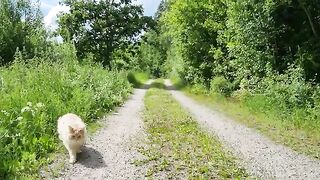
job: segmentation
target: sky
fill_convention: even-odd
[[[66,12],[70,9],[66,6],[59,5],[59,0],[40,0],[40,6],[42,13],[43,11],[44,18],[44,22],[46,27],[51,29],[52,30],[56,29],[58,26],[56,22],[58,12]],[[136,4],[140,4],[143,6],[144,10],[144,15],[149,16],[153,16],[157,9],[159,5],[161,0],[133,0],[133,3]]]

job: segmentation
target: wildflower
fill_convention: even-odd
[[[34,118],[35,114],[35,111],[33,110],[31,110],[32,115]]]
[[[26,112],[31,111],[31,108],[28,106],[25,107],[21,109],[21,113],[22,113]]]
[[[32,102],[28,102],[27,105],[27,106],[31,107],[32,106]]]
[[[37,109],[38,108],[40,108],[44,107],[44,104],[40,102],[36,104]]]
[[[7,111],[3,110],[0,111],[6,116],[9,116],[10,115]]]
[[[23,120],[23,117],[20,116],[16,119],[19,121]]]

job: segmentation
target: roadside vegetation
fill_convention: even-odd
[[[157,88],[152,88],[146,92],[145,103],[144,120],[148,136],[148,141],[147,146],[140,148],[140,152],[146,156],[146,160],[135,162],[138,164],[145,164],[149,167],[145,176],[155,178],[159,177],[166,178],[210,179],[237,178],[243,178],[248,177],[245,171],[236,164],[234,159],[221,145],[217,138],[210,135],[206,132],[200,129],[197,123],[192,118],[165,90]],[[152,87],[159,87],[160,81],[153,83]]]
[[[47,154],[57,149],[58,139],[57,141],[56,124],[58,117],[66,113],[71,112],[78,114],[88,125],[123,102],[130,93],[132,88],[126,78],[126,72],[106,71],[103,67],[88,60],[86,63],[79,63],[76,59],[72,46],[63,45],[56,50],[65,52],[56,57],[54,62],[49,59],[25,59],[18,55],[10,68],[2,67],[0,71],[1,84],[0,89],[0,152],[1,156],[0,167],[0,173],[2,177],[18,177],[26,174],[36,174],[39,166],[46,162],[47,158]]]
[[[150,77],[149,73],[141,72],[129,72],[127,76],[128,81],[133,85],[133,87],[137,88],[141,86],[147,82],[148,79],[149,81],[149,75]]]
[[[52,154],[60,148],[56,129],[56,122],[58,117],[68,112],[77,113],[88,125],[89,129],[93,131],[100,126],[94,122],[100,117],[122,103],[132,91],[132,86],[128,81],[128,72],[137,72],[141,71],[136,59],[132,58],[138,41],[134,39],[143,29],[148,29],[153,18],[143,16],[143,10],[141,6],[134,5],[129,1],[101,1],[97,2],[89,1],[65,1],[61,3],[69,6],[71,12],[59,14],[59,28],[53,32],[51,28],[45,28],[40,7],[41,1],[17,0],[0,0],[0,148],[0,179],[31,179],[39,177],[39,167],[48,163]],[[142,84],[148,76],[142,75],[137,75],[138,79]],[[63,42],[55,40],[58,35],[62,37]],[[109,24],[112,24],[112,29],[105,30]],[[101,16],[108,14],[108,18]]]
[[[144,46],[163,55],[160,59],[155,55],[154,63],[163,62],[159,67],[161,74],[183,80],[178,86],[187,85],[188,92],[212,104],[219,104],[220,108],[230,113],[251,127],[257,128],[277,141],[289,146],[296,150],[310,155],[319,159],[320,139],[320,80],[319,76],[320,68],[320,24],[318,20],[320,16],[319,3],[304,0],[292,1],[209,1],[168,0],[161,3],[155,17],[157,23],[154,31],[147,32],[144,41]]]
[[[239,97],[226,97],[222,94],[218,92],[213,92],[203,87],[195,85],[194,86],[186,85],[180,80],[173,78],[174,86],[183,91],[188,95],[199,102],[208,106],[216,110],[226,114],[233,118],[235,120],[259,131],[272,139],[276,142],[283,144],[297,151],[314,157],[319,159],[320,157],[319,143],[320,139],[317,122],[307,121],[307,123],[298,125],[292,122],[299,121],[300,117],[283,117],[283,112],[281,108],[277,107],[267,107],[263,106],[263,101],[248,97],[245,99],[239,99]]]

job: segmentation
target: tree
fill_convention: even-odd
[[[47,34],[42,21],[43,18],[38,5],[36,4],[32,4],[30,0],[19,0],[15,1],[9,0],[0,0],[0,65],[3,65],[12,61],[15,53],[17,49],[23,50],[25,55],[29,58],[35,56],[37,52],[45,51],[48,45],[47,40]]]
[[[167,9],[168,5],[168,1],[165,0],[161,0],[161,1],[155,14],[154,17],[155,20],[158,21],[162,15]]]
[[[135,41],[135,38],[140,34],[142,29],[146,30],[152,21],[151,17],[143,16],[143,11],[142,6],[133,5],[130,0],[123,0],[119,1],[107,0],[96,1],[92,0],[85,1],[77,0],[68,0],[63,2],[70,7],[70,12],[62,14],[59,19],[59,33],[64,39],[73,41],[77,50],[77,54],[80,58],[84,57],[87,53],[92,53],[96,61],[100,61],[106,66],[110,66],[112,52],[121,45]]]
[[[212,70],[215,59],[211,52],[213,52],[219,48],[219,44],[217,39],[219,30],[220,32],[224,26],[225,11],[226,11],[224,4],[219,0],[207,2],[198,0],[194,1],[184,0],[167,1],[166,11],[162,15],[159,22],[162,27],[162,33],[164,33],[171,42],[171,47],[167,49],[175,49],[175,52],[170,51],[169,61],[174,61],[179,58],[183,64],[169,63],[167,64],[174,64],[184,68],[179,73],[184,79],[191,82],[194,81],[208,81],[212,76]]]
[[[165,73],[163,67],[164,62],[166,59],[166,52],[167,50],[162,38],[163,38],[160,34],[153,30],[149,30],[149,31],[145,33],[140,42],[140,45],[138,50],[137,59],[141,70],[148,71],[155,77],[159,77]]]

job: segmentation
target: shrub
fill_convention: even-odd
[[[206,86],[204,86],[204,85],[200,83],[196,83],[190,87],[190,89],[191,87],[190,92],[197,95],[200,94],[208,94],[208,92]]]
[[[268,97],[271,101],[280,107],[290,110],[296,107],[301,108],[305,108],[308,104],[313,103],[312,96],[314,90],[311,84],[305,80],[304,76],[303,71],[300,67],[290,66],[286,72],[282,74],[269,74],[268,76],[261,80],[256,89],[257,93],[263,94]]]
[[[230,95],[232,91],[232,84],[227,80],[223,77],[219,76],[217,77],[215,77],[211,80],[210,85],[210,92],[213,93],[219,93],[225,96],[230,96]]]

